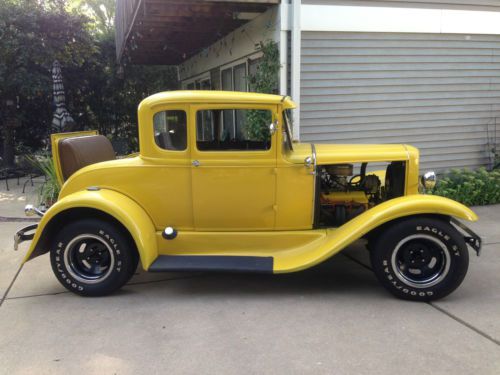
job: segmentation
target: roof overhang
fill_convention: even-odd
[[[246,23],[265,11],[270,7],[280,3],[280,0],[225,0],[214,1],[206,0],[119,0],[117,3],[115,25],[116,29],[116,41],[117,57],[119,62],[129,62],[134,64],[163,65],[177,65],[214,43],[232,31]]]

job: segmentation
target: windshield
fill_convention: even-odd
[[[285,126],[284,141],[287,146],[290,150],[293,150],[293,146],[292,144],[293,140],[293,136],[292,131],[293,125],[291,120],[293,117],[290,109],[288,109],[283,111],[283,115]]]

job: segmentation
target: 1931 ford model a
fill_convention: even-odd
[[[52,136],[54,164],[62,186],[58,201],[44,213],[33,236],[25,229],[16,233],[16,242],[33,238],[24,262],[48,252],[55,275],[66,288],[81,295],[103,295],[118,289],[131,278],[140,260],[145,271],[213,270],[281,273],[299,271],[323,262],[362,237],[367,239],[373,268],[377,277],[386,288],[398,297],[425,301],[444,297],[460,286],[468,267],[468,245],[480,252],[480,238],[455,218],[476,221],[477,217],[470,209],[454,201],[436,196],[419,194],[418,149],[407,145],[334,145],[293,143],[288,112],[295,106],[289,97],[251,93],[180,91],[156,94],[144,100],[139,107],[139,154],[116,160],[109,140],[92,132],[56,134]],[[422,179],[428,187],[436,177],[431,172]],[[28,215],[37,211],[32,207],[26,207]]]

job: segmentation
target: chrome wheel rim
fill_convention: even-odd
[[[446,277],[449,272],[451,259],[449,250],[442,241],[429,235],[421,234],[417,234],[406,237],[397,244],[392,254],[391,260],[391,264],[397,278],[406,285],[416,288],[427,288],[436,285]]]
[[[83,234],[76,237],[69,242],[65,248],[64,253],[64,261],[66,269],[73,278],[81,282],[88,284],[93,284],[101,282],[107,278],[111,273],[114,267],[115,261],[114,253],[110,245],[103,239],[97,235],[89,234]]]

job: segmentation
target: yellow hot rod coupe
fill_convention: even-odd
[[[160,93],[147,98],[138,106],[140,153],[117,159],[108,138],[92,132],[53,134],[52,151],[57,174],[62,186],[58,201],[44,212],[29,205],[25,213],[42,215],[40,224],[22,229],[15,235],[16,243],[33,239],[23,262],[48,252],[55,275],[66,288],[80,295],[95,296],[109,294],[122,286],[131,278],[140,260],[144,270],[152,272],[169,271],[217,271],[283,273],[303,270],[327,260],[360,238],[366,239],[374,272],[382,284],[397,297],[425,301],[444,297],[456,289],[465,277],[469,262],[467,245],[479,253],[481,239],[457,219],[477,221],[475,213],[457,202],[436,196],[419,194],[419,154],[416,148],[406,145],[354,145],[297,143],[292,141],[291,111],[295,106],[290,97],[264,94],[208,91],[176,91]],[[436,181],[431,171],[423,176],[421,183],[428,188]]]

